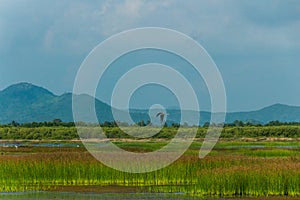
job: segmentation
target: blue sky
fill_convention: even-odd
[[[100,1],[56,0],[0,0],[0,91],[13,83],[28,82],[42,86],[58,94],[72,91],[74,79],[82,61],[97,44],[114,34],[128,29],[147,26],[155,26],[169,28],[185,33],[200,43],[209,53],[217,65],[223,77],[227,94],[228,111],[253,110],[276,103],[281,103],[300,106],[300,94],[299,90],[300,78],[300,0],[254,0],[250,1],[242,0],[206,0],[174,1],[170,0],[162,1],[144,1],[140,0],[116,1],[104,0]],[[144,92],[134,94],[137,100],[132,100],[134,106],[143,108],[143,103],[147,106],[155,101],[142,95],[148,89],[144,87]],[[208,100],[203,100],[203,110],[209,110],[209,104]],[[200,97],[202,91],[204,97],[206,93],[202,86],[198,88]],[[98,97],[105,101],[110,100],[104,95]],[[172,100],[169,106],[176,104],[176,100]],[[163,93],[168,96],[168,92]]]

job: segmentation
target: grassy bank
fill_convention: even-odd
[[[18,140],[16,139],[39,140],[64,140],[79,139],[76,128],[74,127],[53,126],[49,127],[46,126],[42,127],[24,127],[0,126],[0,139],[11,139]],[[261,138],[263,137],[268,138],[272,137],[281,138],[300,138],[300,126],[292,125],[284,125],[280,126],[261,126],[225,127],[222,132],[221,138],[236,139],[247,137],[250,138]],[[136,127],[130,126],[128,127],[123,127],[124,132],[118,127],[103,127],[104,132],[108,138],[133,138],[130,134],[130,132],[138,133],[142,132],[141,127],[135,126]],[[165,127],[161,130],[158,128],[149,128],[148,131],[152,131],[158,133],[152,137],[160,140],[160,138],[164,139],[173,138],[177,133],[178,128],[172,127]],[[203,127],[199,127],[197,133],[196,138],[204,138],[207,133],[207,128]],[[94,131],[98,134],[99,129],[95,127],[96,128],[90,128],[89,131]],[[182,130],[189,133],[192,129],[187,127]]]
[[[181,158],[171,165],[163,169],[151,173],[133,174],[117,171],[103,165],[92,157],[84,148],[80,147],[1,147],[0,166],[0,192],[39,190],[57,190],[65,186],[98,186],[113,185],[135,187],[139,191],[162,192],[183,192],[189,195],[200,196],[277,196],[281,195],[300,196],[300,141],[276,142],[239,142],[219,142],[214,150],[206,158],[202,159],[197,158],[201,142],[194,142],[190,149]],[[116,141],[115,143],[124,149],[141,152],[154,151],[167,143],[163,141],[136,141],[128,142]]]

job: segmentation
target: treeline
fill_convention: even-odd
[[[259,127],[264,126],[300,126],[300,122],[281,122],[277,120],[275,121],[271,121],[265,124],[257,123],[245,122],[237,120],[232,123],[227,123],[223,126],[226,127],[236,127],[253,126],[251,127],[255,126]]]
[[[0,124],[0,127],[23,127],[27,128],[46,127],[58,127],[56,126],[64,127],[75,127],[75,123],[73,122],[64,122],[60,119],[54,119],[53,121],[45,122],[19,123],[15,121],[10,122],[12,123],[4,124]],[[258,127],[279,126],[300,126],[300,122],[289,122],[271,121],[265,124],[257,123],[245,122],[237,120],[232,123],[226,123],[221,126],[228,127]],[[149,121],[143,121],[143,120],[133,125],[129,125],[128,123],[124,122],[115,122],[117,121],[110,122],[106,121],[102,123],[97,124],[93,123],[77,122],[76,125],[83,126],[96,126],[100,125],[102,127],[116,127],[120,126],[124,127],[139,126],[143,127],[144,126],[150,125],[152,123]],[[181,125],[177,123],[167,123],[163,126],[166,127],[171,127],[176,128],[183,127],[187,127],[191,126],[186,123],[185,123]],[[202,127],[206,128],[210,126],[211,125],[208,121],[201,126],[198,127]]]
[[[11,139],[15,140],[19,139],[28,140],[64,140],[79,139],[76,127],[65,127],[61,126],[45,127],[16,127],[8,126],[6,127],[0,127],[0,139]],[[225,127],[222,132],[221,138],[231,138],[236,139],[245,137],[254,138],[268,137],[291,138],[300,138],[300,126],[243,126],[245,127],[239,126],[241,127]],[[139,127],[127,127],[124,132],[118,127],[103,127],[102,130],[108,138],[134,138],[130,132],[134,132],[134,134],[143,134],[143,130]],[[155,135],[151,138],[163,138],[170,139],[174,137],[177,133],[178,128],[172,127],[164,127]],[[99,133],[99,128],[95,127],[82,127],[87,129],[83,131],[84,134],[97,136]],[[204,138],[207,133],[207,128],[203,127],[199,127],[197,133],[196,138]],[[187,127],[182,130],[187,133],[188,133],[194,130],[190,127]],[[151,129],[154,131],[158,130],[158,128],[149,128],[147,131],[153,131]]]
[[[79,139],[76,127],[74,122],[64,122],[59,119],[54,119],[53,121],[49,122],[18,123],[14,121],[8,124],[0,125],[0,139],[14,139],[41,140],[45,139],[56,140],[62,140]],[[300,122],[288,122],[272,121],[266,124],[259,124],[245,123],[241,121],[237,121],[225,124],[220,138],[231,138],[254,137],[281,137],[300,138]],[[149,125],[151,123],[142,121],[134,125],[128,125],[127,123],[107,122],[100,124],[104,132],[108,138],[133,138],[129,132],[136,132],[138,135],[143,130],[138,128]],[[166,125],[152,138],[173,138],[176,134],[179,127],[183,128],[187,132],[191,131],[191,127],[186,124],[182,125],[173,123],[174,124]],[[88,131],[94,132],[93,134],[99,134],[98,124],[92,124],[81,122],[75,124],[84,127],[89,127]],[[204,138],[207,132],[207,128],[210,124],[208,122],[201,126],[198,127],[197,138]],[[160,128],[152,128],[150,127],[146,130],[155,131]],[[126,127],[126,132],[122,131],[118,126]]]
[[[75,139],[79,138],[75,127],[65,127],[59,126],[61,127],[36,127],[32,128],[24,127],[1,127],[0,130],[0,139],[11,139],[15,140],[19,139],[28,140],[68,140]]]
[[[4,124],[0,125],[0,127],[24,127],[29,128],[46,127],[54,127],[58,126],[67,127],[74,127],[75,125],[75,123],[73,122],[64,122],[60,119],[55,119],[52,121],[46,122],[39,122],[23,123],[19,123],[15,121],[10,122],[12,123]]]

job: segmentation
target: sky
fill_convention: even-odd
[[[69,0],[0,0],[0,91],[10,85],[19,82],[29,82],[46,88],[58,95],[72,91],[74,80],[81,64],[85,58],[95,46],[109,37],[122,31],[134,28],[149,27],[160,27],[173,29],[181,32],[191,37],[204,47],[216,64],[222,76],[226,90],[228,111],[242,111],[255,110],[276,103],[300,106],[300,94],[299,90],[300,78],[300,1],[296,0],[201,0],[182,1],[178,0],[155,0],[151,1],[141,0],[103,0],[99,1]],[[178,60],[170,55],[164,55],[162,59],[156,52],[149,52],[145,51],[119,61],[119,65],[115,65],[115,71],[107,74],[107,80],[102,83],[97,94],[100,99],[108,103],[110,93],[107,88],[112,88],[114,76],[120,66],[147,61],[152,58],[170,65],[175,65],[183,61]],[[146,86],[134,94],[131,101],[132,107],[148,107],[156,101],[152,95],[144,95],[157,90],[166,100],[162,100],[168,107],[177,106],[178,102],[167,89],[156,86]],[[195,89],[205,111],[210,109],[210,105],[204,83],[200,81],[199,87]],[[193,82],[193,72],[184,69],[182,73]]]

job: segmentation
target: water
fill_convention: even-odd
[[[186,200],[190,199],[213,200],[269,200],[267,199],[274,200],[296,200],[300,198],[294,197],[287,197],[283,196],[275,197],[270,196],[268,197],[239,197],[217,198],[213,198],[205,197],[207,198],[191,197],[187,196],[182,193],[176,193],[172,194],[168,193],[88,193],[66,192],[20,192],[18,193],[14,192],[12,193],[0,193],[0,199],[15,200],[33,200],[37,199],[42,200],[56,199],[69,200],[92,200],[96,199],[101,200],[146,200],[150,199],[153,200],[159,200],[163,199],[168,200]]]
[[[107,193],[103,194],[91,193],[83,193],[61,192],[27,192],[25,193],[0,193],[0,199],[28,200],[39,199],[41,200],[56,199],[74,200],[72,199],[85,200],[90,200],[95,199],[106,200],[104,199],[113,200],[133,200],[131,199],[144,200],[148,199],[155,200],[159,200],[163,199],[170,200],[181,200],[194,199],[198,199],[200,198],[196,198],[188,197],[183,194],[176,194],[154,193]],[[205,200],[220,200],[222,199],[209,198],[205,198]]]
[[[75,147],[84,146],[80,143],[48,143],[42,143],[44,142],[38,143],[39,142],[33,143],[28,142],[24,143],[19,142],[17,143],[12,142],[9,142],[5,143],[1,143],[1,145],[0,146],[5,147],[17,147],[15,148],[22,147]]]
[[[0,146],[5,147],[17,147],[15,148],[22,147],[82,147],[83,145],[82,143],[78,142],[32,142],[0,142]],[[216,147],[214,149],[239,149],[263,149],[267,148],[290,149],[296,149],[300,148],[298,145],[278,145],[274,146],[256,145],[232,145],[234,146]]]

